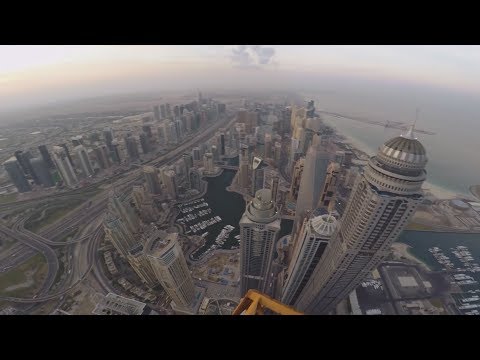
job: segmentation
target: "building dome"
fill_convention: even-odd
[[[420,164],[424,164],[427,162],[426,151],[424,147],[413,135],[413,126],[405,135],[401,135],[386,141],[380,149],[380,153],[385,156],[391,159],[396,160],[402,161],[410,163]]]
[[[332,216],[328,214],[324,214],[313,218],[311,220],[311,225],[314,231],[319,235],[323,237],[329,237],[332,235],[336,228],[337,224],[337,220]]]

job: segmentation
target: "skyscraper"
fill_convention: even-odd
[[[197,169],[193,168],[192,167],[189,171],[189,179],[190,187],[199,191],[201,190],[200,174],[199,173]]]
[[[272,158],[272,138],[271,134],[265,134],[264,139],[264,145],[265,149],[264,154],[265,158]]]
[[[121,158],[119,149],[119,145],[117,140],[113,140],[111,146],[111,154],[112,158],[115,163],[120,164],[121,162]]]
[[[225,155],[225,133],[221,133],[220,136],[220,155]]]
[[[18,163],[25,174],[30,175],[33,180],[34,180],[35,184],[40,185],[41,183],[37,176],[36,175],[33,171],[30,161],[32,157],[30,151],[24,151],[26,152],[19,150],[14,152],[14,154],[18,162]]]
[[[121,256],[128,259],[130,249],[135,246],[138,242],[136,235],[130,231],[127,225],[118,214],[115,214],[109,211],[108,210],[103,221],[105,232],[107,237],[112,243]]]
[[[141,133],[139,137],[142,150],[143,153],[145,154],[149,153],[151,149],[150,144],[150,142],[147,134],[145,133]]]
[[[146,134],[148,138],[152,138],[153,134],[152,133],[151,126],[149,125],[143,125],[142,128],[143,133],[145,133]]]
[[[277,168],[280,167],[281,163],[281,149],[282,147],[280,142],[275,142],[274,151],[274,159],[275,165]]]
[[[192,155],[188,153],[184,153],[182,156],[184,163],[185,168],[187,176],[188,178],[189,171],[193,166],[193,159]]]
[[[131,161],[135,160],[139,158],[138,147],[138,145],[136,139],[129,133],[128,133],[125,138],[125,146],[127,150],[127,153]]]
[[[215,161],[219,161],[220,159],[220,155],[218,149],[216,145],[212,145],[211,148],[211,152],[213,156],[213,160]]]
[[[100,146],[98,146],[93,149],[94,154],[98,164],[101,169],[107,169],[109,164],[107,161],[108,161],[108,157],[106,157]]]
[[[63,146],[54,146],[52,150],[53,150],[53,159],[60,174],[65,184],[69,187],[75,186],[78,182],[73,166],[69,159],[67,152]]]
[[[200,161],[200,148],[198,147],[194,147],[192,150],[192,156],[194,161]]]
[[[324,207],[329,212],[334,210],[334,200],[339,180],[340,165],[332,162],[329,165],[327,169],[327,174],[323,190],[320,197],[317,207]]]
[[[40,145],[38,148],[42,158],[47,165],[50,169],[54,169],[55,167],[47,148],[46,145]]]
[[[277,203],[277,197],[278,191],[279,179],[278,175],[273,175],[271,178],[271,183],[270,187],[271,191],[271,197],[273,202]]]
[[[147,188],[150,193],[150,194],[155,195],[161,194],[161,187],[156,167],[150,166],[144,166],[143,169],[145,180],[146,180]]]
[[[326,214],[310,218],[305,218],[297,239],[294,241],[295,245],[292,258],[287,271],[287,279],[283,287],[282,302],[290,305],[294,304],[303,289],[310,278],[324,251],[337,225],[336,219],[332,215]]]
[[[149,259],[155,274],[158,280],[173,302],[175,306],[186,308],[191,307],[195,299],[195,287],[183,253],[178,241],[178,233],[167,233],[159,230],[150,236],[145,245],[145,251]]]
[[[129,263],[140,278],[149,288],[155,288],[160,283],[157,279],[152,266],[148,258],[144,252],[144,248],[143,243],[139,242],[132,247],[129,251],[127,259]]]
[[[212,153],[205,153],[204,156],[204,169],[207,174],[211,174],[215,172],[214,167],[213,157]]]
[[[166,170],[163,172],[164,176],[164,184],[166,188],[167,192],[168,196],[169,194],[170,199],[176,199],[177,197],[177,190],[176,173],[172,170]]]
[[[295,201],[296,203],[298,196],[299,190],[305,163],[305,158],[303,157],[299,159],[296,161],[293,171],[292,180],[289,193],[290,200]]]
[[[408,224],[416,209],[423,199],[422,183],[426,178],[425,166],[427,162],[424,146],[413,136],[413,126],[405,135],[396,137],[387,141],[379,149],[376,156],[371,157],[364,172],[360,174],[355,184],[338,229],[333,235],[323,256],[295,305],[300,310],[309,313],[328,313],[358,285],[390,252],[391,245]]]
[[[43,160],[43,159],[39,157],[37,158],[32,158],[30,161],[33,171],[44,187],[53,187],[55,184],[49,170],[47,165]]]
[[[320,139],[316,136],[314,139],[314,143],[309,149],[307,153],[301,178],[299,191],[296,204],[295,217],[295,221],[293,227],[293,233],[295,233],[302,224],[305,211],[315,209],[318,203],[325,181],[327,174],[327,170],[330,160],[330,155],[319,143]]]
[[[242,144],[240,148],[239,164],[238,179],[238,183],[241,188],[247,188],[249,184],[249,179],[248,175],[249,169],[249,151],[248,146]]]
[[[113,135],[112,129],[107,127],[103,129],[103,134],[105,141],[105,143],[109,149],[110,150],[112,149]]]
[[[129,200],[127,194],[123,193],[123,194],[118,193],[113,189],[109,194],[109,201],[108,208],[111,213],[119,217],[125,225],[129,232],[133,234],[137,233],[140,227],[140,222],[138,217],[128,200]]]
[[[157,105],[156,104],[153,108],[154,115],[154,119],[158,121],[160,120],[160,115],[159,106]]]
[[[254,157],[252,163],[252,174],[251,191],[251,195],[254,196],[258,190],[262,189],[263,188],[264,176],[264,166],[263,161],[262,159],[258,157]]]
[[[165,104],[161,104],[160,107],[160,109],[161,119],[165,119],[167,117],[166,112],[166,108]]]
[[[271,277],[271,266],[275,249],[275,245],[280,229],[280,221],[277,206],[271,199],[271,191],[266,189],[260,189],[256,194],[254,199],[247,204],[246,209],[239,223],[241,240],[240,249],[240,271],[241,293],[242,297],[249,289],[256,289],[267,294],[271,294],[273,280]]]
[[[66,143],[62,143],[62,144],[57,145],[61,147],[64,149],[66,156],[68,159],[68,160],[73,167],[73,161],[70,154],[68,147]]]
[[[79,145],[74,148],[74,150],[78,157],[78,159],[80,163],[83,174],[86,177],[92,176],[94,174],[87,151],[83,145]]]
[[[12,182],[16,187],[20,193],[27,192],[32,190],[30,185],[23,172],[16,158],[12,157],[3,163],[4,167],[10,178]]]

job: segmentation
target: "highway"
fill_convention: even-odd
[[[128,175],[122,174],[118,180],[113,182],[110,188],[96,195],[88,202],[78,207],[58,221],[36,234],[24,228],[25,219],[16,222],[12,229],[0,224],[0,233],[17,240],[23,244],[42,253],[46,258],[49,266],[46,280],[38,294],[32,299],[5,297],[0,297],[0,299],[14,302],[35,304],[53,299],[66,293],[92,273],[95,280],[105,291],[115,291],[103,274],[96,251],[103,236],[103,228],[100,221],[95,231],[67,242],[53,241],[67,235],[73,227],[90,223],[97,219],[101,219],[107,205],[109,192],[112,187],[120,187],[124,191],[129,191],[135,181],[143,178],[142,167],[130,171]],[[221,127],[229,128],[237,119],[233,116],[228,122],[228,118],[206,127],[203,131],[185,142],[170,152],[150,161],[141,165],[153,165],[158,167],[174,161],[187,150],[208,139]],[[54,283],[59,267],[58,258],[51,246],[67,246],[67,259],[66,270],[68,275],[59,288],[54,294],[45,295]],[[63,198],[67,199],[71,196],[82,195],[82,189],[89,191],[93,189],[97,191],[98,185],[112,179],[108,179],[82,188],[44,198],[39,198],[21,202],[20,207],[31,208],[35,204],[55,198]],[[87,246],[87,251],[78,250],[79,257],[75,256],[78,265],[70,264],[73,250],[67,245],[78,246]],[[88,263],[88,270],[79,276],[82,261]],[[4,206],[0,206],[0,211],[6,210]],[[14,211],[19,208],[14,206]],[[73,280],[73,284],[67,285]],[[74,280],[76,276],[78,280]]]

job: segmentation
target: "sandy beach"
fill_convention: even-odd
[[[430,192],[434,196],[439,199],[453,199],[461,197],[466,197],[467,194],[458,194],[442,187],[431,183],[427,181],[423,184],[423,189]],[[371,156],[373,155],[372,149],[368,146],[360,141],[357,140],[349,136],[339,133],[342,137],[346,139],[345,143],[348,143],[355,148],[368,155]]]
[[[421,260],[416,257],[409,252],[410,246],[406,244],[399,242],[394,242],[391,247],[394,255],[395,256],[399,258],[404,257],[413,262],[419,264],[424,267],[428,270],[431,271],[430,267],[425,263]]]

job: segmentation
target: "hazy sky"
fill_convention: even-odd
[[[367,83],[403,84],[442,88],[480,95],[480,46],[294,46],[251,46],[135,46],[0,46],[0,110],[46,103],[54,101],[114,93],[136,91],[191,89],[212,87],[229,89],[242,88],[282,88],[301,91],[303,86],[309,89],[318,85],[319,89],[325,89],[332,82],[342,85],[354,82]]]

